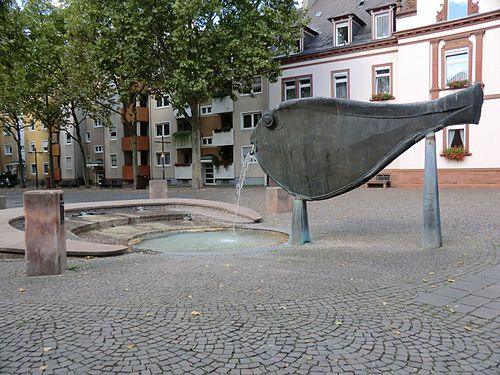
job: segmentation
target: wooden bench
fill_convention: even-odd
[[[390,175],[384,174],[381,174],[377,175],[366,183],[367,188],[372,187],[381,187],[385,189],[385,188],[390,187]]]

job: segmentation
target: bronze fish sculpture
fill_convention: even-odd
[[[447,126],[458,124],[475,124],[479,122],[483,100],[483,91],[480,83],[437,100],[419,103],[403,104],[370,103],[343,99],[323,98],[309,98],[286,101],[264,114],[252,133],[251,142],[254,146],[255,155],[262,169],[281,187],[298,198],[306,200],[318,200],[327,199],[347,192],[367,182],[400,155],[431,132],[435,132]]]

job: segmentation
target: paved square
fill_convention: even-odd
[[[146,254],[134,253],[116,257],[87,259],[68,258],[68,271],[62,276],[25,277],[23,259],[0,260],[0,374],[60,373],[88,374],[125,373],[150,374],[210,374],[498,374],[500,318],[499,214],[500,190],[443,189],[441,195],[444,248],[437,250],[420,250],[422,192],[417,190],[360,188],[336,199],[309,204],[312,243],[301,247],[284,246],[227,252]],[[244,188],[242,204],[261,212],[265,219],[258,227],[288,231],[290,214],[265,214],[265,192],[263,188]],[[66,202],[95,200],[145,198],[145,192],[74,190],[66,194]],[[172,187],[170,196],[234,201],[233,189],[211,188],[196,192]],[[19,205],[19,192],[8,191],[8,205]]]

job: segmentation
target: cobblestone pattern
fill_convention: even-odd
[[[499,374],[500,307],[496,305],[496,315],[480,317],[467,311],[451,311],[449,305],[426,303],[421,296],[449,296],[447,289],[458,289],[498,268],[499,232],[499,212],[490,204],[500,196],[500,191],[446,191],[442,193],[444,249],[429,251],[419,249],[421,192],[395,189],[375,190],[359,189],[340,198],[310,205],[310,220],[313,243],[302,247],[278,247],[225,253],[187,254],[133,254],[112,258],[68,260],[70,269],[63,276],[25,277],[22,259],[0,261],[0,373],[10,374],[37,373],[76,373],[80,374],[127,373],[218,374]],[[288,228],[289,214],[266,215],[263,227]],[[265,189],[249,189],[247,199],[255,203],[249,207],[259,210]],[[206,193],[228,197],[227,190],[212,189]],[[500,301],[493,295],[489,295],[491,309]]]

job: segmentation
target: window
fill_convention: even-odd
[[[30,164],[31,170],[31,175],[36,175],[37,173],[37,171],[36,164],[32,163]]]
[[[388,93],[390,94],[392,93],[391,80],[391,75],[390,66],[383,67],[374,69],[375,74],[374,75],[374,94]]]
[[[72,158],[71,156],[66,156],[65,159],[65,167],[68,171],[69,170],[73,169],[73,165]]]
[[[457,126],[451,126],[446,129],[447,133],[446,135],[447,139],[447,146],[448,148],[457,147],[461,147],[465,149],[467,149],[466,144],[465,133],[466,133],[465,129],[465,125],[459,125]]]
[[[161,152],[157,152],[156,155],[156,165],[160,167],[164,166],[162,165],[169,166],[171,165],[171,161],[170,152],[166,152],[162,153]]]
[[[95,148],[94,149],[95,153],[103,153],[103,146],[101,145],[97,145],[93,147]]]
[[[208,115],[212,114],[212,106],[203,106],[205,107],[201,107],[201,114],[204,115]]]
[[[448,0],[448,20],[453,20],[466,17],[467,15],[467,0]]]
[[[99,128],[103,126],[102,121],[100,120],[94,120],[94,126],[95,128]]]
[[[252,146],[242,146],[241,151],[242,160],[241,158],[242,165],[244,163],[245,159],[249,153],[252,149]],[[256,155],[250,155],[249,158],[249,164],[257,164],[257,160],[255,156]]]
[[[35,122],[31,122],[29,126],[29,131],[35,131]]]
[[[283,80],[283,100],[289,100],[299,98],[304,98],[312,96],[312,87],[311,83],[312,79],[310,75],[309,77],[301,77],[290,79]]]
[[[86,143],[90,143],[91,141],[91,133],[90,131],[86,131],[85,135],[85,139]]]
[[[449,86],[450,82],[468,80],[469,63],[468,52],[468,48],[456,50],[447,51],[445,55],[445,68],[446,86]]]
[[[157,123],[155,124],[156,130],[156,137],[161,137],[170,136],[170,123],[168,122],[163,122],[161,123]]]
[[[204,147],[211,146],[213,143],[213,138],[211,137],[204,137],[200,140],[202,141],[202,146],[206,146]]]
[[[43,163],[43,173],[44,175],[48,175],[49,173],[49,163]]]
[[[89,156],[86,157],[86,162],[89,163],[91,163],[91,157]]]
[[[390,36],[390,31],[389,24],[390,26],[389,17],[389,13],[387,12],[385,13],[376,14],[374,17],[375,23],[374,21],[375,27],[375,37],[376,39],[385,38]]]
[[[5,171],[8,173],[12,173],[12,172],[14,169],[12,165],[10,164],[6,164],[5,167]]]
[[[116,140],[117,138],[117,129],[116,125],[114,125],[110,128],[109,132],[110,136],[110,140]]]
[[[255,76],[253,80],[250,91],[247,90],[243,92],[243,95],[259,94],[262,93],[262,77],[260,76]],[[242,84],[245,86],[245,83]]]
[[[36,152],[36,143],[35,141],[31,141],[30,144],[30,151],[28,152],[32,153]]]
[[[341,46],[346,45],[349,43],[348,28],[348,24],[347,22],[343,22],[341,23],[336,23],[335,26],[335,38],[336,46]]]
[[[117,154],[110,154],[110,164],[111,168],[117,168],[118,166],[118,161]]]
[[[11,144],[5,144],[4,147],[4,154],[7,155],[12,155],[13,153],[13,149]]]
[[[156,99],[156,108],[161,108],[168,107],[169,105],[169,96],[163,96]]]
[[[334,72],[332,73],[333,79],[333,95],[331,95],[335,98],[343,99],[347,99],[349,98],[348,75],[348,71],[344,71],[340,72]]]
[[[68,145],[72,144],[72,137],[70,133],[66,133],[66,145]]]
[[[49,152],[48,151],[48,140],[43,140],[42,143],[42,151],[45,153]]]
[[[254,129],[258,122],[262,117],[262,112],[255,112],[253,113],[246,113],[242,114],[242,129]]]

